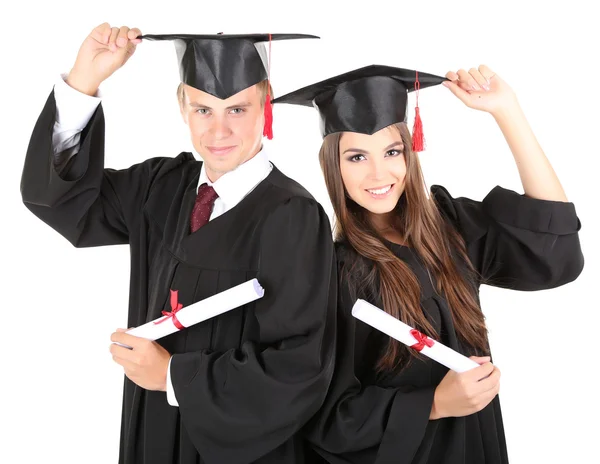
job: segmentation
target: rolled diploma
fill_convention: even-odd
[[[418,342],[412,335],[410,332],[413,328],[399,320],[377,307],[359,298],[354,305],[352,311],[354,317],[375,328],[410,347]],[[420,352],[432,359],[459,373],[467,371],[479,366],[476,362],[435,340],[432,347],[424,346]]]
[[[185,328],[201,322],[261,298],[264,296],[264,290],[259,283],[257,279],[253,279],[183,308],[176,313],[176,317]],[[156,340],[178,331],[171,318],[157,324],[154,324],[167,316],[161,316],[161,317],[137,327],[127,331],[128,334],[152,340]],[[130,347],[126,345],[120,344],[121,346]]]

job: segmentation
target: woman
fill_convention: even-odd
[[[277,99],[272,103],[294,103],[318,108],[324,140],[319,157],[336,218],[336,238],[340,276],[339,331],[337,370],[326,403],[306,433],[318,452],[330,463],[507,463],[508,459],[499,400],[500,371],[490,361],[487,332],[478,297],[480,284],[530,291],[558,287],[576,279],[584,266],[578,235],[580,225],[573,203],[569,203],[557,178],[529,126],[510,87],[486,66],[440,76],[384,66],[369,66],[317,83]],[[517,163],[525,195],[495,186],[482,202],[454,197],[442,186],[433,186],[429,198],[406,120],[407,92],[442,83],[468,107],[490,113],[501,129]],[[479,367],[459,375],[350,316],[357,297],[366,300],[453,349],[477,361]],[[417,146],[422,143],[419,123],[415,127]]]

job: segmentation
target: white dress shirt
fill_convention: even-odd
[[[79,151],[80,134],[90,120],[101,101],[100,91],[94,96],[86,95],[70,87],[65,81],[66,74],[62,74],[54,86],[54,92],[56,104],[56,119],[53,131],[53,144],[54,154],[58,163],[62,165]],[[215,182],[210,182],[203,163],[199,178],[198,187],[205,183],[214,188],[218,196],[214,203],[213,209],[209,221],[225,213],[233,208],[261,182],[268,176],[273,167],[269,160],[267,151],[263,142],[262,150],[252,158],[239,166],[235,170],[225,173]],[[171,359],[167,372],[167,399],[170,405],[178,406],[171,380],[170,371]]]

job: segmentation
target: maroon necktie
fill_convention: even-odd
[[[214,189],[206,184],[203,184],[199,187],[197,196],[190,220],[191,233],[196,231],[208,222],[213,208],[214,202],[218,196]]]

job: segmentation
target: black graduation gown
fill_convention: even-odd
[[[338,354],[333,381],[326,402],[318,416],[312,421],[307,432],[316,449],[331,463],[456,464],[504,464],[508,462],[507,450],[499,400],[498,396],[480,412],[464,417],[429,420],[435,389],[449,369],[423,356],[424,360],[415,360],[402,371],[377,375],[374,368],[381,353],[386,348],[389,337],[351,316],[354,302],[341,269],[353,263],[357,256],[347,243],[337,243],[337,249],[340,284],[338,316]],[[443,187],[433,186],[432,191],[444,215],[466,240],[468,255],[483,281],[476,282],[477,289],[484,280],[491,285],[512,289],[529,291],[556,287],[574,280],[582,271],[583,259],[577,231],[581,228],[573,204],[532,199],[499,187],[494,188],[482,202],[461,198],[454,199]],[[474,350],[464,347],[457,339],[447,301],[435,291],[435,284],[412,248],[387,242],[388,247],[414,271],[422,287],[421,304],[424,313],[440,335],[442,343],[468,356],[477,354]],[[366,293],[356,295],[383,309],[380,296]],[[457,263],[464,273],[464,263]]]
[[[78,248],[129,243],[131,252],[131,273],[128,326],[138,326],[161,316],[161,310],[170,310],[170,289],[178,290],[179,302],[186,306],[256,277],[266,292],[262,299],[158,340],[174,356],[170,367],[178,408],[168,404],[165,392],[147,391],[125,378],[121,430],[120,464],[305,463],[309,450],[297,430],[321,407],[332,375],[334,361],[337,284],[335,256],[329,220],[322,208],[305,189],[274,167],[268,177],[230,211],[190,234],[189,223],[201,166],[189,152],[173,158],[153,158],[124,170],[104,169],[104,119],[101,105],[82,134],[80,151],[58,175],[52,161],[51,139],[56,107],[52,92],[33,130],[22,176],[21,190],[24,205]]]

